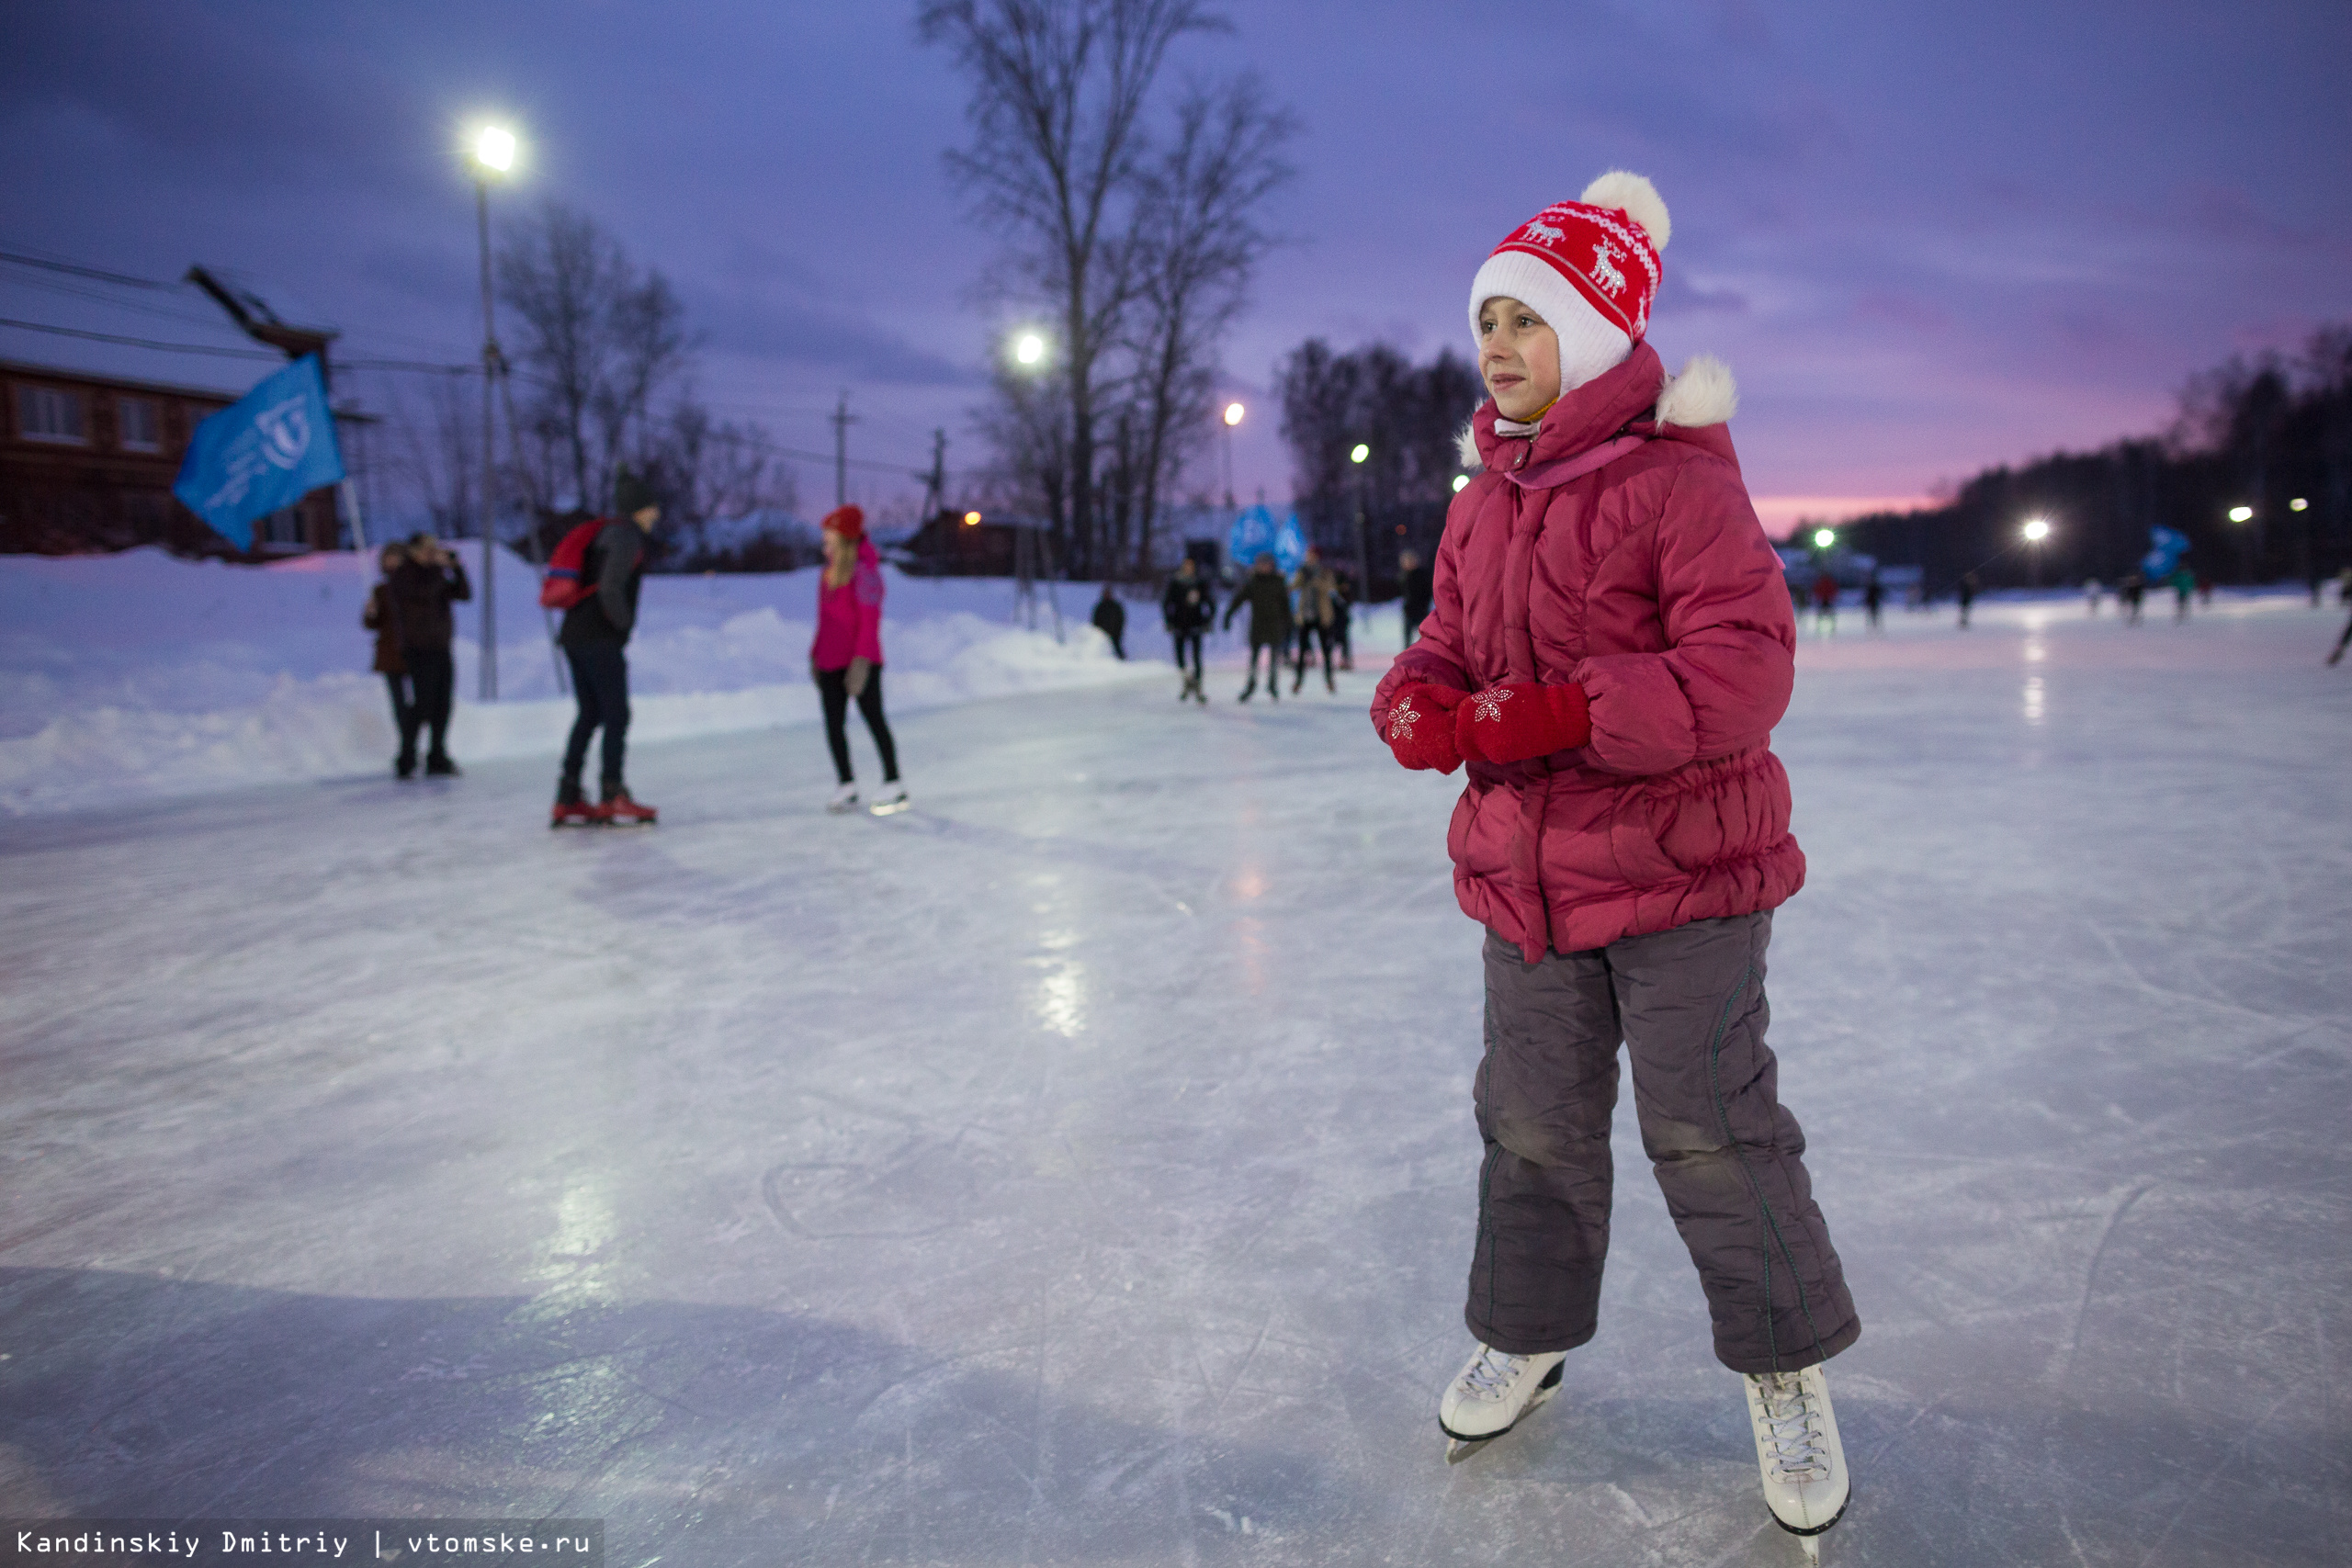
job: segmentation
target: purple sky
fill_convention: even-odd
[[[1289,469],[1262,393],[1275,360],[1311,333],[1344,348],[1381,335],[1419,356],[1466,339],[1464,290],[1480,257],[1518,221],[1613,164],[1651,175],[1676,220],[1652,336],[1670,365],[1706,350],[1731,362],[1744,392],[1736,434],[1767,521],[1923,491],[1988,464],[2163,427],[2183,378],[2235,351],[2292,346],[2319,321],[2352,316],[2350,9],[2341,5],[1551,6],[1466,22],[1460,7],[1356,2],[1241,7],[1234,34],[1185,44],[1172,72],[1258,68],[1305,124],[1275,221],[1294,241],[1269,262],[1226,355],[1232,392],[1253,408],[1237,451],[1241,489],[1288,497]],[[823,413],[849,388],[855,457],[919,466],[934,424],[949,427],[951,470],[980,457],[966,423],[993,324],[971,299],[991,243],[959,212],[938,154],[963,136],[964,89],[941,52],[917,44],[909,6],[136,6],[11,4],[0,68],[0,244],[166,278],[201,258],[278,282],[345,328],[348,354],[468,359],[478,334],[470,192],[454,147],[469,118],[496,113],[520,129],[529,160],[502,209],[543,191],[586,209],[672,276],[706,339],[700,384],[721,414],[759,417],[786,446],[830,450]],[[3,333],[0,355],[79,362],[64,341]],[[830,502],[831,473],[811,464],[800,473],[804,502]],[[856,482],[869,500],[907,488],[871,473]],[[245,375],[231,361],[185,379]]]

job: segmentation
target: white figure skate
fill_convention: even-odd
[[[1849,1482],[1837,1425],[1821,1367],[1816,1365],[1793,1373],[1747,1374],[1743,1380],[1766,1500],[1777,1524],[1798,1539],[1809,1562],[1818,1562],[1820,1537],[1841,1519],[1849,1497]]]
[[[901,783],[886,783],[882,787],[883,794],[869,807],[870,813],[876,817],[889,816],[909,810],[910,805],[906,789]]]
[[[1448,1463],[1458,1462],[1493,1438],[1502,1436],[1551,1398],[1560,1385],[1565,1351],[1517,1356],[1480,1345],[1443,1395],[1439,1424],[1449,1438]]]
[[[826,806],[826,810],[832,814],[845,814],[856,809],[859,798],[858,789],[854,783],[845,783],[839,785]]]

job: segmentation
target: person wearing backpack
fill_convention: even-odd
[[[615,511],[626,522],[605,516],[579,525],[560,544],[542,592],[542,604],[566,609],[559,637],[571,673],[578,713],[568,741],[550,825],[652,824],[657,811],[632,799],[623,774],[629,711],[626,646],[633,631],[644,569],[646,539],[661,516],[658,500],[641,478],[624,468],[615,483]],[[603,730],[599,800],[592,806],[583,795],[582,775],[591,739]]]

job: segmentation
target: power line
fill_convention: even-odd
[[[183,344],[5,318],[0,318],[0,327],[8,327],[166,352],[200,354],[229,357],[278,361],[283,355],[272,352],[210,345]]]
[[[172,290],[177,288],[176,284],[141,278],[93,267],[6,252],[0,252],[0,261],[87,277],[127,286],[153,289]]]

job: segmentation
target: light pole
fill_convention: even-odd
[[[1359,570],[1356,594],[1359,599],[1367,599],[1371,592],[1368,555],[1368,476],[1363,468],[1372,451],[1368,444],[1359,443],[1350,452],[1350,460],[1358,468],[1359,500],[1356,520],[1356,550]]]
[[[1225,434],[1224,451],[1225,460],[1225,505],[1229,513],[1236,509],[1234,472],[1234,434],[1247,414],[1242,402],[1236,400],[1227,404],[1221,414]]]
[[[2027,521],[2020,531],[2029,547],[2030,586],[2038,589],[2040,585],[2040,569],[2041,547],[2051,531],[2051,525],[2043,518],[2036,517]]]
[[[505,367],[495,337],[487,190],[492,176],[511,171],[516,152],[516,138],[503,127],[488,126],[476,132],[471,148],[477,194],[480,276],[484,329],[483,357],[484,381],[480,501],[481,515],[481,701],[495,701],[498,694],[494,537],[496,508],[494,440],[494,409],[497,383]]]
[[[2253,582],[2256,573],[2249,549],[2251,531],[2245,526],[2255,520],[2256,514],[2253,506],[2241,504],[2229,509],[2226,514],[2230,522],[2240,526],[2239,537],[2242,572],[2249,583]]]

